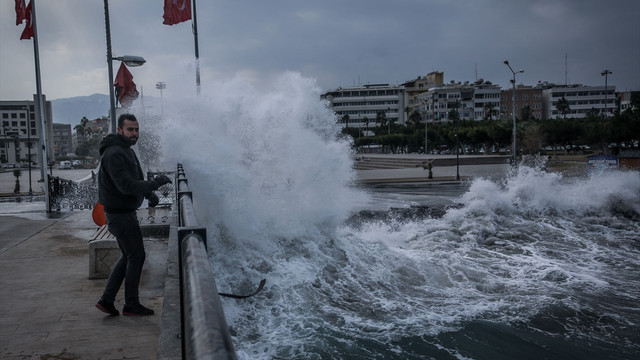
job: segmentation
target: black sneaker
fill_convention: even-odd
[[[128,316],[147,316],[154,315],[154,311],[151,309],[147,308],[142,305],[138,303],[139,304],[131,305],[124,305],[123,310],[123,315]]]
[[[116,316],[119,315],[119,311],[115,308],[114,303],[105,301],[101,299],[95,305],[99,310],[112,316]]]

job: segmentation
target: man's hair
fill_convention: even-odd
[[[118,126],[119,128],[123,128],[124,120],[134,121],[138,122],[137,121],[136,117],[132,114],[126,113],[125,114],[121,114],[118,119]]]

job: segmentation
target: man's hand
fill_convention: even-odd
[[[168,183],[172,183],[171,179],[165,175],[159,175],[155,177],[154,180],[158,185],[158,187],[160,187]]]
[[[157,206],[159,202],[159,198],[158,197],[155,193],[151,192],[152,193],[149,193],[147,197],[148,201],[148,206],[153,208]]]

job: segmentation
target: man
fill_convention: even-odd
[[[155,207],[160,200],[152,191],[172,181],[166,176],[160,175],[149,181],[145,181],[139,162],[134,152],[130,147],[137,142],[139,135],[139,123],[133,114],[122,114],[118,120],[117,134],[109,134],[101,142],[99,151],[102,157],[98,176],[99,200],[104,206],[109,232],[115,236],[122,255],[115,265],[110,275],[101,298],[96,305],[98,309],[113,316],[120,315],[114,304],[115,298],[123,281],[125,285],[125,302],[122,315],[141,316],[153,315],[154,311],[140,304],[138,290],[142,268],[146,257],[140,228],[135,211],[141,206],[145,196],[149,201],[149,207]]]

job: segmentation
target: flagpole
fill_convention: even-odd
[[[115,97],[113,83],[113,67],[112,62],[113,62],[111,45],[110,26],[108,0],[104,0],[104,4],[106,36],[107,55],[108,71],[108,76],[110,99],[110,115],[111,133],[116,134],[116,119],[115,108],[116,110]]]
[[[195,54],[196,62],[195,60],[196,70],[196,79],[197,91],[197,95],[200,95],[201,86],[200,79],[199,55],[198,38],[197,25],[196,4],[196,0],[193,0],[193,6],[192,4],[193,12],[193,28],[195,47]]]
[[[41,79],[39,59],[37,23],[36,18],[36,9],[35,0],[31,0],[32,4],[32,11],[31,18],[32,16],[33,33],[34,55],[36,79],[37,100],[38,104],[41,130],[40,134],[40,138],[42,146],[42,161],[41,168],[44,182],[45,204],[46,212],[51,212],[51,205],[49,199],[49,181],[46,169],[48,162],[46,142],[46,134],[44,104],[41,87]]]

